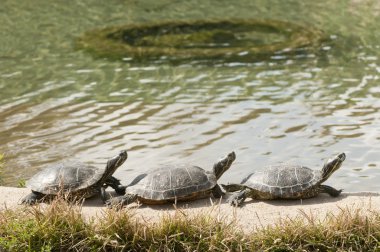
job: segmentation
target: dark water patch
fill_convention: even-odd
[[[173,21],[137,24],[130,24],[123,26],[99,29],[88,32],[77,41],[77,46],[97,56],[113,59],[137,60],[150,59],[167,59],[176,61],[183,59],[205,59],[210,60],[221,59],[236,61],[256,61],[270,56],[277,53],[296,53],[299,48],[318,47],[326,38],[320,30],[307,26],[302,26],[288,22],[271,20],[231,19],[227,20],[205,20],[183,21]],[[279,56],[274,59],[282,59],[286,56]]]

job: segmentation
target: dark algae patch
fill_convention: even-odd
[[[180,59],[219,59],[234,60],[238,59],[254,61],[281,52],[293,52],[299,48],[317,48],[325,38],[324,34],[318,29],[281,21],[267,20],[245,20],[207,20],[185,21],[170,21],[153,23],[135,24],[99,29],[87,32],[77,40],[77,47],[85,50],[96,56],[114,59],[130,59],[134,60],[151,59],[167,59],[171,60]]]

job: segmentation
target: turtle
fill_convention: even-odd
[[[151,205],[170,203],[180,201],[193,200],[207,197],[211,194],[216,198],[221,198],[224,194],[217,182],[224,172],[228,170],[233,162],[236,158],[235,152],[231,152],[214,164],[213,171],[207,171],[197,166],[185,164],[166,165],[151,170],[146,173],[138,175],[126,188],[126,193],[124,196],[114,197],[105,202],[110,207],[127,205],[138,200],[141,203]]]
[[[336,156],[331,158],[326,162],[321,170],[314,170],[301,165],[295,165],[283,164],[273,165],[261,172],[249,174],[240,184],[236,184],[220,185],[228,192],[234,192],[239,191],[231,196],[228,201],[231,205],[240,206],[248,196],[254,199],[270,200],[275,199],[304,199],[314,197],[321,193],[326,193],[333,197],[338,197],[343,190],[338,190],[330,186],[321,184],[324,182],[330,177],[332,173],[339,169],[346,157],[345,153],[341,153]]]
[[[125,193],[125,188],[121,185],[119,180],[112,176],[116,169],[124,163],[128,156],[127,151],[123,150],[116,156],[108,160],[105,168],[99,168],[78,162],[62,162],[48,167],[36,174],[26,182],[27,187],[31,188],[32,192],[21,200],[22,204],[32,205],[43,200],[52,198],[60,193],[65,193],[70,198],[75,199],[88,198],[100,194],[103,200],[105,200],[105,188],[111,186],[117,193],[121,195]]]

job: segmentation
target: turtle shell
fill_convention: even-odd
[[[99,168],[85,164],[77,162],[67,162],[58,164],[48,167],[36,174],[29,180],[28,180],[26,185],[34,191],[39,192],[45,194],[51,194],[56,195],[60,190],[73,192],[90,187],[97,183],[102,177],[105,171],[105,168]]]
[[[275,165],[269,167],[262,172],[252,174],[241,182],[246,186],[255,189],[260,192],[263,198],[297,198],[305,194],[311,189],[318,185],[322,177],[321,171],[311,169],[307,167],[298,165]]]
[[[170,166],[161,167],[152,171],[131,187],[127,187],[126,194],[137,194],[143,202],[157,203],[175,200],[191,199],[200,198],[206,196],[209,191],[215,186],[217,182],[214,174],[196,166],[182,165],[176,165]]]

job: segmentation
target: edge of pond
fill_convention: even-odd
[[[160,220],[161,217],[178,213],[178,209],[183,215],[209,214],[226,221],[234,222],[245,231],[276,224],[285,219],[303,218],[312,216],[314,220],[318,220],[322,221],[330,214],[336,215],[345,210],[353,210],[357,209],[370,212],[374,210],[380,209],[380,192],[357,192],[353,193],[345,192],[339,197],[335,198],[322,194],[315,198],[303,200],[290,200],[260,201],[248,200],[244,206],[240,208],[235,208],[226,203],[224,199],[220,201],[211,198],[182,203],[178,203],[175,208],[172,204],[164,205],[149,206],[133,204],[122,210],[124,211],[129,210],[138,218],[146,222],[154,222]],[[5,209],[28,208],[19,204],[21,198],[30,193],[30,189],[26,188],[22,188],[6,187],[0,186],[0,211]],[[108,209],[102,205],[100,198],[93,198],[85,201],[81,208],[82,213],[85,218],[95,218],[104,215]]]

